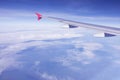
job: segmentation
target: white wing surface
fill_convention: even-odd
[[[99,25],[87,23],[80,22],[69,20],[64,19],[60,18],[52,17],[45,17],[47,18],[59,21],[60,22],[62,22],[69,25],[69,28],[76,28],[80,27],[92,29],[97,30],[103,32],[104,32],[104,36],[106,37],[110,37],[118,35],[120,35],[120,28],[118,28],[106,26]],[[36,13],[39,14],[38,16],[38,20],[40,15],[40,17],[41,18],[40,14],[41,15],[42,14]]]

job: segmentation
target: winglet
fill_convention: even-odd
[[[38,20],[42,19],[42,15],[40,13],[36,13],[36,14],[38,18]]]

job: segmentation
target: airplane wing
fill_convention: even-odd
[[[60,18],[52,17],[45,17],[47,18],[59,21],[60,22],[64,23],[69,25],[69,28],[76,28],[81,27],[91,29],[100,31],[104,33],[104,37],[110,37],[118,35],[120,35],[120,28],[111,27],[99,25],[87,23],[80,22],[68,20]],[[40,20],[42,17],[42,15],[38,13],[35,14],[38,16],[38,20]]]

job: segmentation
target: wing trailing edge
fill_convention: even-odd
[[[113,37],[117,35],[106,33],[98,33],[93,36],[95,37]]]
[[[69,20],[64,19],[60,18],[52,17],[46,16],[46,18],[56,20],[63,23],[68,24],[69,28],[76,28],[81,27],[91,29],[100,31],[104,33],[104,35],[103,33],[104,37],[112,37],[118,35],[120,36],[120,28],[118,28],[106,26],[93,24],[80,22]],[[38,18],[39,21],[42,17],[43,17],[40,13],[36,13],[36,14]]]

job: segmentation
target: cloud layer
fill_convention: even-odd
[[[54,51],[49,53],[50,58],[49,58],[46,56],[44,56],[44,57],[48,63],[51,62],[58,64],[63,68],[64,68],[80,73],[78,72],[85,68],[81,67],[83,66],[87,66],[86,67],[90,65],[100,63],[106,61],[110,62],[109,66],[110,65],[112,66],[116,65],[119,66],[120,64],[119,50],[120,52],[119,46],[120,48],[119,44],[114,43],[107,45],[109,44],[103,44],[109,41],[107,40],[109,39],[104,39],[104,42],[98,40],[103,40],[103,38],[100,39],[96,38],[85,38],[85,40],[81,39],[81,34],[76,33],[76,30],[71,32],[67,32],[63,30],[59,31],[59,33],[56,29],[55,31],[29,31],[13,32],[1,33],[0,36],[1,40],[0,38],[0,71],[1,75],[5,70],[12,68],[18,68],[23,67],[24,69],[25,63],[20,60],[23,57],[21,53],[30,48],[33,47],[36,49],[41,50],[46,50],[53,47],[59,47],[54,49],[57,49],[57,50],[51,50]],[[39,70],[32,70],[38,72],[36,75],[46,80],[74,80],[74,76],[73,78],[68,75],[68,76],[64,78],[60,78],[59,76],[54,73],[53,74],[46,71],[45,70],[40,72],[39,69],[42,68],[38,66],[44,66],[41,64],[44,64],[42,60],[39,59],[33,63],[32,63],[34,67],[35,68]],[[43,54],[40,52],[36,53],[38,54],[33,54],[35,55],[43,57],[42,55],[48,54],[48,52],[47,52]],[[56,53],[56,52],[58,49],[59,52],[59,49],[63,50],[63,53]],[[55,56],[55,55],[51,57],[51,54],[59,54],[59,56]],[[119,38],[116,38],[115,41],[119,41]],[[110,50],[107,49],[112,49],[112,51]],[[29,56],[28,53],[27,56]],[[107,63],[106,63],[104,64],[109,64]],[[32,69],[34,68],[32,67],[31,67]]]

